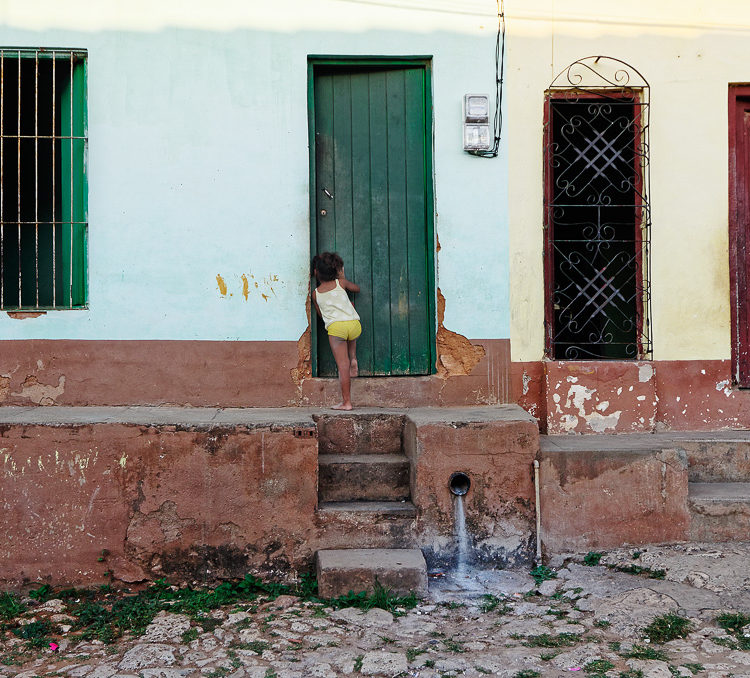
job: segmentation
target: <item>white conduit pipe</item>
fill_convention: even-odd
[[[540,489],[540,465],[538,460],[534,460],[534,474],[535,496],[536,528],[536,553],[535,564],[538,566],[542,564],[541,531]]]

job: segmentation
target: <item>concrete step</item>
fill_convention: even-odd
[[[319,502],[318,509],[319,513],[335,516],[353,517],[358,516],[365,518],[416,518],[416,507],[411,501],[341,501],[331,502]]]
[[[396,594],[405,595],[411,592],[421,595],[427,594],[427,576],[424,556],[419,549],[332,549],[316,551],[318,589],[320,597],[329,598],[345,595],[349,592],[373,591],[376,582]]]
[[[737,482],[750,482],[750,431],[739,432],[706,434],[681,442],[681,447],[688,453],[689,478],[690,482],[712,483]]]
[[[695,541],[729,541],[750,539],[750,482],[690,482],[689,487],[689,505],[691,517],[690,538]]]
[[[338,501],[396,501],[405,500],[410,497],[410,466],[407,456],[399,454],[319,454],[319,502]]]
[[[320,454],[402,454],[402,439],[405,420],[405,415],[397,413],[342,413],[316,416]]]

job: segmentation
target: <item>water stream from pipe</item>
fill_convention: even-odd
[[[455,498],[455,522],[454,526],[457,543],[457,556],[455,572],[456,578],[466,578],[468,574],[469,538],[466,528],[465,513],[464,509],[463,496],[457,495]]]

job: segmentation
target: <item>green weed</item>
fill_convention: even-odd
[[[270,644],[266,642],[258,640],[247,642],[234,641],[230,643],[230,647],[234,649],[250,650],[261,656],[265,650],[270,649]]]
[[[644,630],[647,637],[653,642],[662,644],[669,641],[679,638],[684,638],[689,634],[692,629],[692,624],[688,619],[677,614],[671,612],[655,618]]]
[[[655,648],[642,646],[635,644],[631,650],[621,655],[625,658],[639,659],[644,660],[650,660],[669,661],[669,657],[667,653],[661,650],[653,649]]]
[[[544,565],[540,565],[530,571],[530,575],[534,578],[536,585],[539,586],[542,582],[553,579],[557,578],[557,573],[550,568]]]
[[[443,640],[443,642],[447,649],[451,652],[458,653],[462,653],[466,652],[462,642],[454,640],[453,638],[447,638]]]
[[[197,627],[193,627],[182,633],[181,639],[184,644],[188,644],[199,637],[200,633]]]
[[[610,627],[611,626],[611,622],[605,619],[599,619],[594,622],[594,627],[605,629]]]
[[[690,670],[693,675],[695,675],[701,672],[705,671],[705,667],[699,663],[682,663],[681,666]]]
[[[29,597],[30,597],[41,602],[45,602],[51,598],[52,589],[49,584],[44,584],[37,589],[33,589],[29,591]]]
[[[605,676],[606,672],[614,668],[616,666],[611,662],[604,659],[589,661],[584,667],[584,672],[587,674],[597,678]]]
[[[415,648],[408,648],[406,651],[406,657],[409,662],[413,662],[416,658],[418,656],[425,653],[426,650]]]
[[[0,594],[0,620],[8,620],[13,619],[26,611],[27,608],[15,594],[5,592]]]
[[[13,633],[18,637],[27,641],[27,647],[38,648],[48,645],[48,637],[53,631],[52,624],[47,620],[33,622],[13,629]]]
[[[356,672],[360,672],[362,667],[364,656],[365,655],[359,655],[355,657],[354,664],[354,671]]]
[[[376,580],[373,593],[364,592],[356,593],[350,592],[345,595],[325,601],[328,606],[338,609],[349,607],[354,607],[367,611],[375,607],[380,608],[392,613],[396,617],[402,616],[407,609],[413,609],[419,602],[417,596],[412,593],[406,596],[399,596],[384,587]]]
[[[583,564],[587,566],[595,566],[599,565],[600,561],[604,554],[605,553],[600,552],[590,551],[584,556],[583,560]]]
[[[750,624],[750,616],[744,613],[739,612],[737,613],[725,613],[718,616],[716,621],[720,627],[733,634],[736,639],[736,649],[746,650],[750,650],[750,638],[743,635],[742,630],[746,625]],[[715,638],[713,642],[717,642]]]
[[[562,633],[557,635],[545,634],[527,636],[526,642],[522,644],[528,647],[543,647],[548,648],[573,646],[581,641],[581,635],[569,633]]]
[[[524,670],[518,672],[514,674],[513,678],[537,678],[542,675],[540,672],[533,670],[528,669]]]

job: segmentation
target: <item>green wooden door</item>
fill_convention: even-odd
[[[426,66],[392,65],[319,65],[312,68],[311,177],[312,251],[336,251],[343,257],[347,277],[363,288],[354,300],[363,328],[357,347],[360,375],[423,375],[432,373],[434,362],[434,331],[432,291],[432,254],[431,131]],[[318,376],[336,376],[336,370],[322,321],[314,325],[313,364]]]

